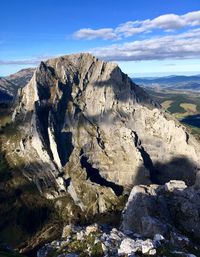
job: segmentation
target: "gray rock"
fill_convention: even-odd
[[[81,240],[84,239],[85,234],[84,231],[81,231],[76,233],[77,237],[77,240]]]
[[[156,243],[158,240],[158,242],[166,240],[165,239],[162,235],[158,234],[155,234],[153,239]]]
[[[120,245],[120,249],[119,247],[118,252],[119,256],[122,256],[126,254],[129,255],[136,253],[138,250],[139,249],[138,246],[135,245],[135,241],[134,240],[129,238],[125,238],[125,240],[124,238]]]
[[[183,190],[187,188],[187,187],[184,181],[171,180],[170,182],[169,180],[169,182],[165,184],[165,190],[171,192],[173,192],[175,190]]]
[[[141,250],[143,254],[148,254],[152,255],[156,254],[156,250],[155,252],[153,241],[149,239],[146,240],[141,243]]]
[[[92,249],[95,244],[101,246],[104,257],[111,257],[127,256],[131,257],[140,256],[160,256],[159,249],[160,248],[168,247],[169,251],[169,241],[164,240],[163,236],[158,234],[154,236],[154,240],[145,238],[146,239],[136,238],[134,239],[126,236],[120,231],[118,229],[114,228],[109,232],[106,233],[100,230],[97,234],[93,232],[92,236],[93,240],[88,240],[87,235],[82,239],[84,244],[81,244],[81,248],[79,249],[79,245],[77,241],[77,234],[76,230],[80,231],[78,233],[86,234],[87,227],[82,227],[82,231],[78,227],[74,227],[74,231],[71,237],[68,242],[64,239],[54,241],[46,245],[38,251],[38,257],[46,257],[45,254],[49,254],[52,249],[55,256],[63,257],[67,256],[69,250],[68,245],[74,242],[77,247],[77,253],[81,250],[83,254],[92,254]],[[195,257],[189,253],[185,253],[186,246],[192,249],[190,245],[184,243],[188,239],[178,234],[173,233],[173,238],[177,240],[172,243],[172,249],[176,249],[175,256]],[[112,234],[120,236],[121,240],[120,241],[118,237],[114,238]],[[76,252],[70,254],[73,254],[76,256]],[[93,225],[89,226],[93,228]],[[194,248],[197,250],[199,248]]]
[[[151,249],[150,251],[149,249],[148,255],[153,256],[151,255],[156,255],[157,251],[156,253],[156,249]]]
[[[168,227],[165,223],[160,220],[160,217],[156,217],[154,214],[156,208],[160,208],[161,217],[166,220],[170,217],[168,209],[164,202],[159,203],[154,195],[157,188],[157,186],[151,186],[151,191],[153,191],[152,195],[147,191],[148,187],[142,186],[135,186],[132,190],[125,208],[123,216],[122,227],[123,231],[127,231],[127,230],[138,233],[144,236],[153,238],[154,234],[160,234],[165,235],[168,231]]]
[[[89,235],[91,233],[96,233],[100,231],[100,229],[98,225],[99,224],[94,224],[86,227],[86,232],[85,230],[86,235]]]
[[[183,180],[188,185],[198,184],[199,179],[200,151],[199,143],[193,136],[187,133],[184,127],[161,109],[160,105],[154,102],[144,90],[135,84],[120,69],[116,64],[101,61],[89,54],[75,54],[52,59],[41,63],[26,86],[20,89],[19,102],[13,115],[13,125],[16,133],[5,135],[1,138],[2,150],[9,159],[9,167],[20,167],[20,173],[37,186],[39,192],[45,197],[53,201],[56,211],[63,220],[70,223],[105,215],[116,220],[112,212],[121,210],[124,205],[124,197],[118,197],[129,192],[133,185],[157,183],[162,184],[171,180]],[[179,185],[179,190],[171,190],[174,186],[170,184],[166,188],[155,186],[134,188],[130,197],[124,218],[124,227],[127,231],[130,227],[133,232],[152,237],[157,233],[164,235],[170,231],[174,223],[187,232],[199,236],[199,197],[195,189],[185,189],[183,184]],[[42,242],[35,239],[33,245]]]
[[[200,209],[200,188],[196,186],[187,187],[183,181],[171,181],[163,186],[157,186],[153,185],[147,186],[136,186],[133,188],[123,213],[123,217],[122,226],[123,230],[131,230],[145,236],[153,238],[157,241],[158,236],[157,234],[168,237],[174,233],[176,242],[181,241],[186,243],[189,239],[181,235],[181,231],[185,231],[186,234],[191,235],[197,239],[200,239],[200,215],[199,217]]]
[[[102,243],[102,249],[105,255],[108,253],[108,248],[104,245],[106,244]]]

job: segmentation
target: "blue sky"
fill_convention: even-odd
[[[86,0],[82,1],[60,0],[1,0],[0,5],[1,14],[0,17],[0,77],[17,71],[19,69],[37,65],[40,60],[59,55],[77,52],[90,52],[102,59],[109,60],[117,62],[124,72],[136,76],[166,75],[173,74],[193,74],[200,73],[200,0],[127,0],[123,1],[119,0],[112,1],[106,0]]]

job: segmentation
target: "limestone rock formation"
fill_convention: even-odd
[[[125,208],[123,215],[122,228],[124,231],[129,230],[133,232],[138,233],[144,236],[153,238],[156,234],[160,234],[169,239],[172,233],[186,234],[199,242],[200,236],[200,187],[198,186],[187,187],[183,181],[171,181],[163,185],[137,186],[133,187]]]
[[[41,63],[35,72],[31,80],[21,91],[19,99],[19,104],[14,113],[13,119],[19,130],[19,137],[4,147],[4,151],[10,151],[9,161],[15,165],[21,164],[24,175],[35,183],[40,191],[48,198],[53,199],[67,195],[80,211],[93,214],[115,209],[119,204],[119,196],[137,184],[164,183],[172,179],[182,179],[189,185],[194,185],[199,166],[200,149],[194,138],[186,132],[182,126],[162,111],[157,103],[153,102],[145,91],[131,81],[119,68],[116,64],[101,61],[89,54],[75,54],[52,59]],[[62,205],[58,201],[58,206]]]

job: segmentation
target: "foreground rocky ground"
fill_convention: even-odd
[[[121,256],[124,257],[155,256],[162,257],[166,256],[195,257],[200,257],[200,247],[199,243],[200,237],[200,187],[196,185],[189,187],[182,181],[173,180],[163,185],[158,185],[152,184],[148,186],[140,185],[134,186],[131,192],[126,205],[122,213],[121,218],[120,226],[109,225],[105,222],[95,223],[91,225],[80,225],[66,224],[63,229],[62,235],[57,237],[57,239],[45,244],[40,244],[41,240],[41,236],[32,242],[32,250],[34,244],[41,247],[34,251],[28,251],[28,248],[22,248],[20,252],[32,257],[113,257]],[[0,252],[0,257],[17,256],[8,247],[4,249],[8,252]],[[50,233],[53,234],[55,228],[51,228]]]
[[[200,217],[199,216],[200,206],[199,201],[200,193],[199,186],[187,187],[183,181],[171,181],[162,186],[155,185],[145,186],[135,186],[132,190],[122,216],[122,221],[120,229],[114,228],[107,225],[103,225],[99,226],[96,224],[84,227],[69,225],[64,227],[61,239],[47,244],[37,252],[37,257],[66,257],[113,256],[186,256],[191,257],[200,256],[200,247],[197,243],[199,240]]]
[[[185,256],[189,257],[200,256],[190,253],[193,252],[198,252],[199,248],[192,243],[187,237],[181,236],[175,233],[171,233],[170,240],[165,239],[161,234],[155,234],[153,239],[148,239],[136,234],[127,231],[124,233],[117,229],[106,226],[99,226],[95,224],[86,227],[72,226],[69,225],[64,228],[63,232],[62,239],[51,242],[40,249],[37,253],[37,257],[87,257],[91,256],[95,257],[124,256],[129,256],[133,257],[140,256]]]

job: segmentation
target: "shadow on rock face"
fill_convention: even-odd
[[[110,79],[103,81],[98,81],[94,83],[95,88],[96,87],[110,87],[112,88],[115,95],[115,99],[121,102],[127,102],[131,99],[149,107],[156,106],[156,107],[160,107],[160,105],[152,100],[145,90],[134,83],[133,82],[128,76],[121,71],[119,67],[115,67],[117,68],[114,68],[110,75]]]
[[[123,186],[116,184],[115,183],[111,181],[107,181],[106,179],[101,176],[99,170],[93,167],[92,166],[88,161],[88,159],[84,154],[83,150],[82,149],[80,153],[81,159],[82,160],[80,160],[82,168],[85,168],[86,170],[87,175],[87,179],[89,178],[91,182],[93,182],[102,186],[109,187],[112,189],[116,196],[119,196],[123,194]]]
[[[189,186],[195,184],[196,176],[198,169],[195,163],[187,158],[185,157],[175,157],[170,161],[165,163],[157,162],[153,163],[148,154],[143,154],[143,159],[145,167],[149,170],[152,183],[158,184],[161,185],[172,180],[182,180]],[[143,168],[144,167],[142,167],[138,169],[138,177],[141,172],[142,172]]]
[[[200,236],[200,219],[199,215],[200,211],[200,185],[196,185],[195,183],[198,170],[194,162],[185,157],[174,157],[171,161],[164,163],[158,163],[160,162],[153,163],[149,156],[145,166],[150,172],[152,184],[148,186],[142,185],[134,186],[129,197],[123,216],[122,228],[125,230],[131,230],[144,236],[148,237],[152,237],[156,234],[161,234],[166,237],[170,237],[170,233],[172,232],[184,234],[194,239],[199,240]],[[138,177],[143,168],[142,167],[138,169]]]
[[[158,162],[154,164],[155,169],[155,173],[154,175],[158,183],[159,184],[163,184],[169,181],[170,180],[182,180],[189,186],[193,185],[195,182],[196,178],[196,174],[198,170],[198,169],[194,162],[193,162],[187,158],[181,157],[174,157],[170,162],[166,163],[163,164]]]

